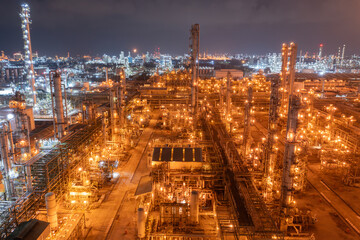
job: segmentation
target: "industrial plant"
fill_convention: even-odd
[[[295,42],[279,44],[279,53],[258,56],[254,55],[204,54],[200,42],[201,29],[199,24],[189,25],[189,51],[183,57],[160,53],[160,49],[142,54],[135,49],[125,55],[123,51],[117,56],[47,57],[39,55],[32,50],[30,6],[25,3],[20,6],[19,27],[23,34],[23,51],[8,57],[3,51],[0,60],[0,239],[76,240],[80,239],[207,240],[269,240],[360,239],[360,58],[347,56],[345,44],[339,48],[336,55],[325,55],[322,43],[317,54],[303,53]]]

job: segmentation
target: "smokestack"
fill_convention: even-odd
[[[64,132],[65,126],[64,128],[65,123],[64,114],[63,102],[62,93],[61,80],[61,76],[59,72],[55,72],[53,80],[54,84],[55,105],[56,116],[58,132],[58,138],[60,139],[64,136]]]
[[[191,41],[190,46],[190,51],[192,75],[191,94],[191,105],[193,110],[193,114],[196,115],[197,110],[198,86],[197,87],[198,81],[198,74],[199,54],[199,24],[195,24],[193,25],[192,25],[190,33],[191,33],[190,40]]]

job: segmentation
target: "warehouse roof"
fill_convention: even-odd
[[[193,148],[189,147],[185,148],[177,147],[171,148],[173,147],[155,147],[153,153],[152,161],[161,162],[159,161],[163,161],[188,162],[202,162],[202,149],[200,148]]]

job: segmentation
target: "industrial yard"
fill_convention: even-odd
[[[110,56],[73,58],[69,57],[54,60],[33,55],[30,37],[30,6],[24,2],[21,6],[20,17],[24,43],[24,56],[16,55],[11,59],[2,53],[0,60],[0,239],[81,240],[143,239],[150,240],[269,240],[360,239],[360,73],[356,58],[346,58],[344,45],[337,55],[324,56],[322,43],[315,57],[300,54],[296,42],[284,43],[279,48],[281,54],[255,58],[244,55],[238,57],[200,54],[200,24],[192,24],[189,33],[189,53],[181,57],[160,54],[159,48],[152,54],[139,55],[136,48],[126,57],[122,51],[119,58]]]

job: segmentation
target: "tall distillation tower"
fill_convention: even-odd
[[[37,104],[36,103],[36,97],[35,80],[34,69],[33,65],[32,52],[31,42],[30,35],[30,26],[31,22],[30,17],[30,9],[29,4],[25,3],[21,5],[22,10],[20,14],[21,20],[22,21],[21,26],[23,33],[24,44],[25,60],[25,66],[27,78],[29,82],[29,85],[31,89],[31,93],[33,96],[33,105]]]
[[[191,26],[190,35],[190,57],[192,73],[191,92],[191,105],[194,116],[197,114],[198,96],[198,80],[199,72],[198,74],[199,66],[199,24],[195,24]]]
[[[293,181],[294,171],[297,171],[294,167],[295,163],[295,156],[296,136],[297,124],[298,112],[300,105],[300,101],[299,97],[294,94],[295,67],[296,61],[297,50],[297,46],[294,42],[290,44],[289,55],[290,60],[289,63],[289,77],[288,86],[289,92],[288,99],[289,99],[288,110],[287,126],[286,133],[286,139],[284,155],[282,180],[281,197],[280,201],[281,203],[281,207],[286,214],[288,210],[293,203]]]

